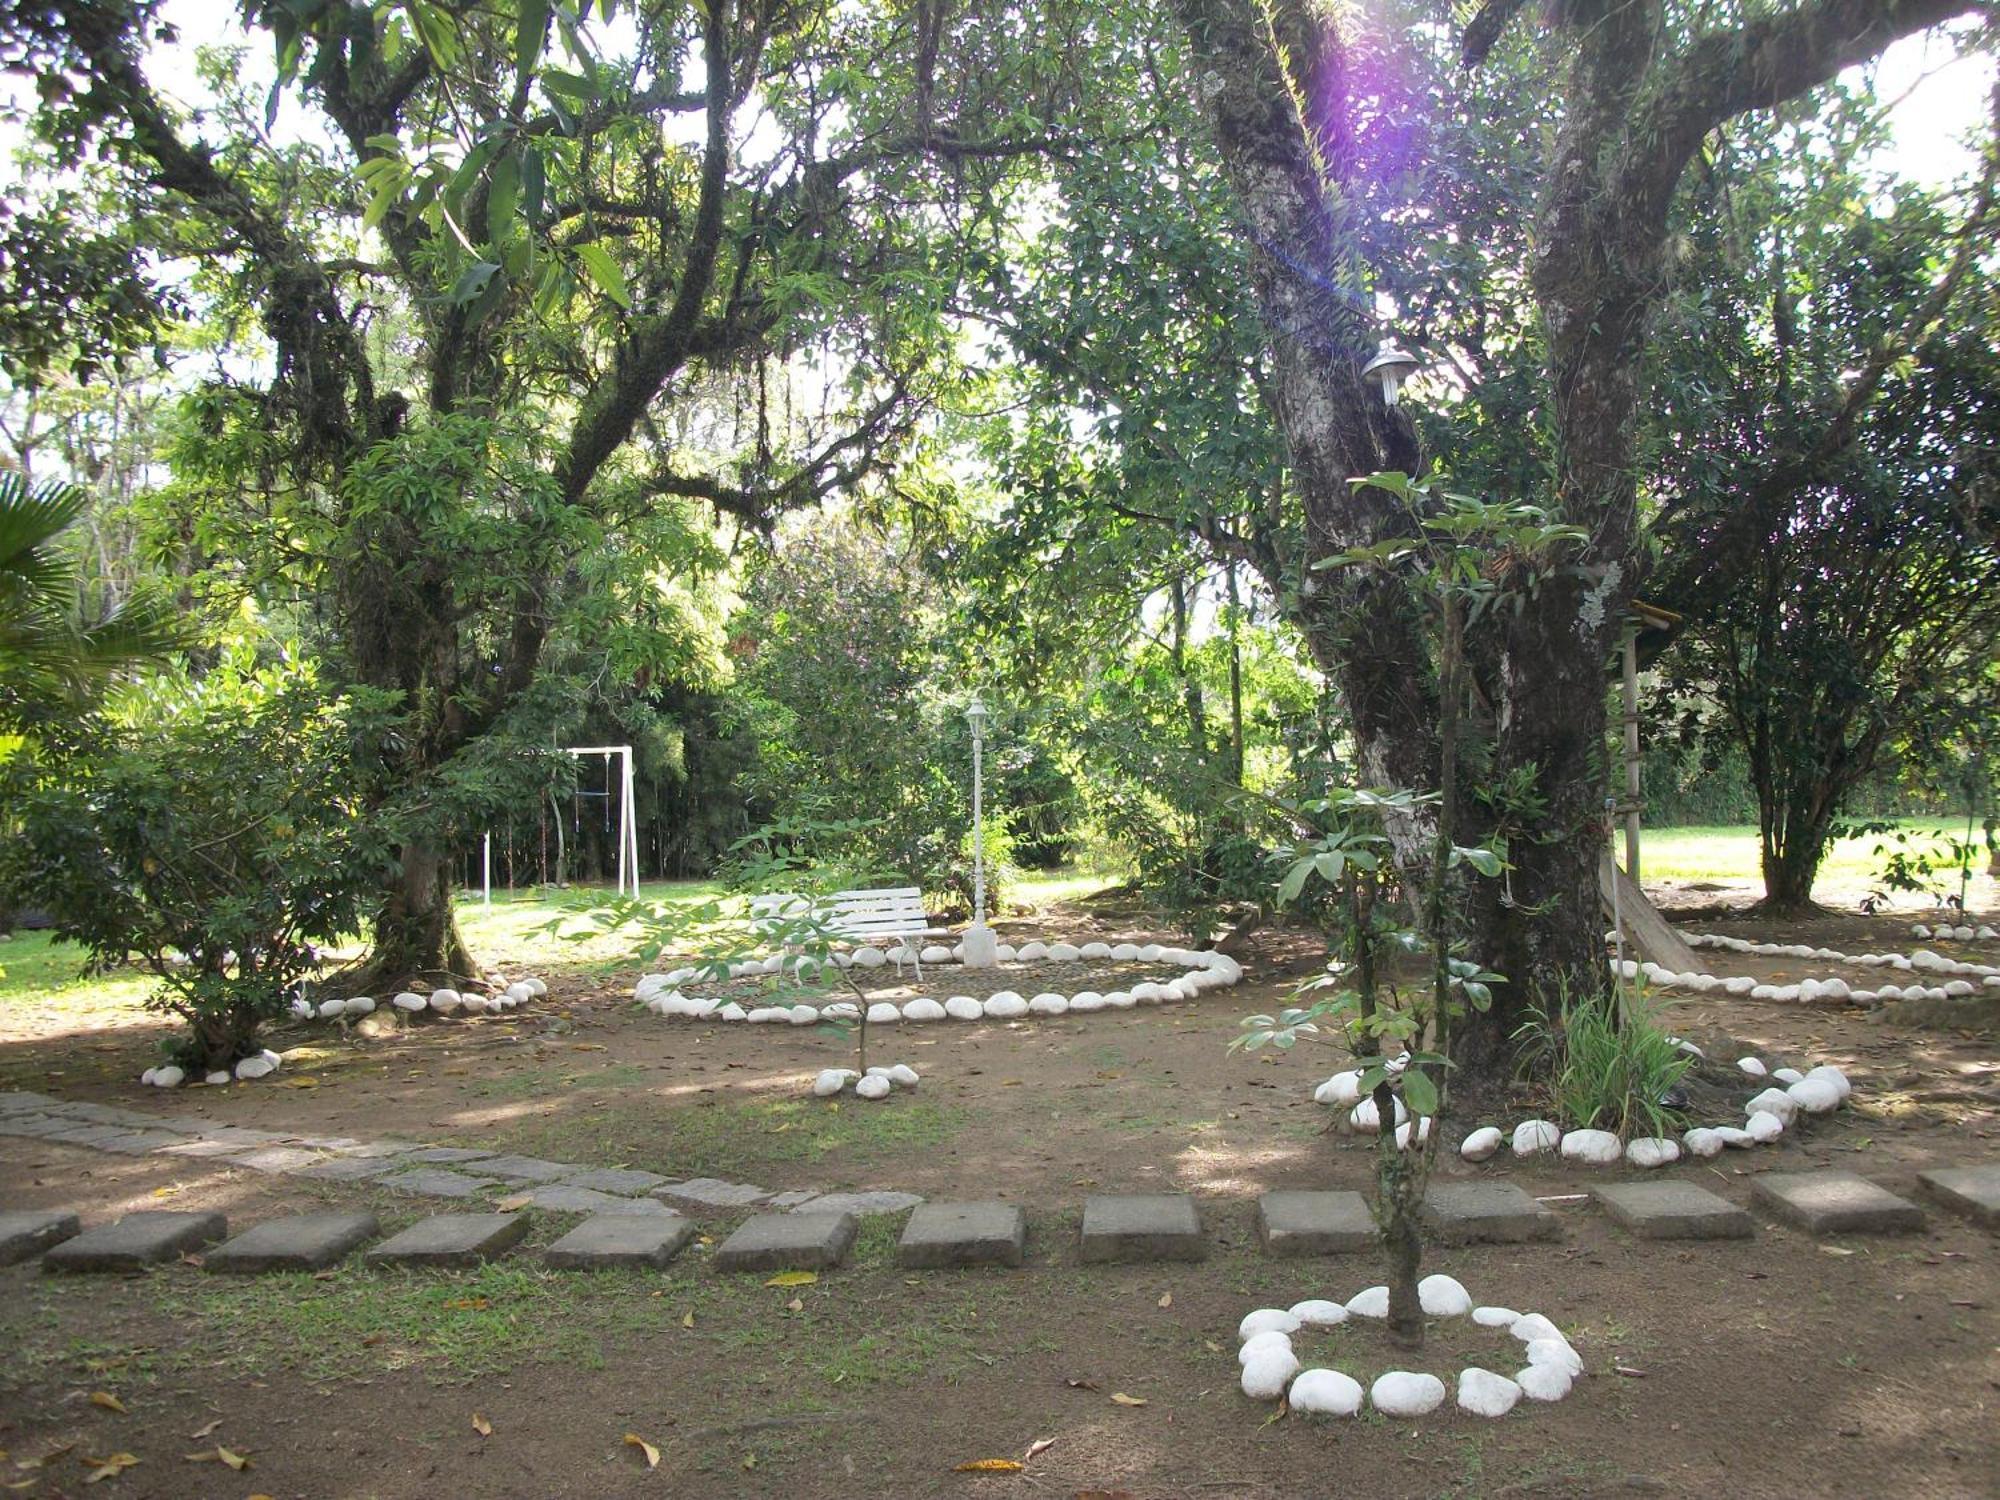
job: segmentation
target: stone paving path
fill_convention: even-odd
[[[664,1266],[691,1239],[694,1227],[677,1209],[756,1209],[715,1251],[719,1270],[818,1270],[839,1266],[854,1244],[861,1215],[915,1209],[902,1234],[897,1263],[914,1267],[1021,1266],[1025,1257],[1027,1219],[1017,1204],[924,1202],[908,1193],[779,1193],[709,1177],[677,1181],[647,1171],[579,1167],[515,1155],[404,1143],[293,1135],[160,1119],[132,1111],[14,1091],[0,1094],[0,1134],[51,1140],[125,1154],[198,1157],[280,1175],[369,1182],[403,1192],[471,1201],[484,1211],[445,1213],[423,1219],[364,1252],[368,1265],[467,1265],[511,1250],[528,1234],[530,1207],[590,1216],[543,1253],[556,1268]],[[0,1212],[0,1266],[41,1256],[48,1270],[128,1271],[166,1262],[226,1239],[222,1214],[142,1212],[84,1230],[73,1212]],[[1926,1224],[1922,1208],[1848,1172],[1764,1173],[1748,1181],[1753,1200],[1773,1218],[1815,1234],[1911,1232]],[[1089,1196],[1075,1244],[1082,1263],[1202,1259],[1208,1249],[1199,1204],[1185,1193]],[[1599,1185],[1586,1197],[1637,1239],[1745,1239],[1756,1232],[1748,1212],[1694,1184],[1670,1178]],[[318,1213],[265,1220],[205,1255],[203,1265],[217,1271],[313,1270],[340,1259],[382,1233],[373,1214]],[[1561,1239],[1563,1230],[1549,1206],[1506,1180],[1433,1184],[1424,1207],[1433,1228],[1446,1242],[1514,1244]],[[1374,1243],[1358,1193],[1297,1191],[1265,1193],[1257,1205],[1259,1240],[1271,1255],[1321,1255],[1365,1250]],[[1926,1171],[1921,1180],[1942,1205],[1988,1227],[2000,1222],[2000,1165]]]
[[[319,1180],[366,1182],[400,1193],[458,1200],[504,1199],[556,1212],[648,1214],[750,1208],[868,1214],[901,1212],[924,1201],[918,1195],[890,1191],[823,1193],[809,1190],[777,1191],[703,1176],[677,1182],[655,1172],[588,1167],[504,1153],[404,1142],[290,1134],[158,1117],[119,1107],[65,1101],[26,1091],[0,1091],[0,1134],[49,1140],[127,1155],[210,1158],[261,1172]]]

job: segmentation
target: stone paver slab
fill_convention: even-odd
[[[80,1222],[77,1214],[63,1211],[24,1210],[0,1212],[0,1266],[10,1266],[33,1258],[49,1248],[79,1234]]]
[[[1641,1239],[1739,1239],[1753,1236],[1753,1219],[1744,1209],[1694,1183],[1677,1180],[1662,1180],[1598,1185],[1591,1192],[1612,1219]]]
[[[734,1183],[712,1178],[699,1178],[668,1184],[652,1191],[654,1197],[678,1199],[710,1207],[742,1207],[762,1203],[772,1195],[768,1191],[754,1185]]]
[[[159,1148],[159,1154],[193,1158],[229,1157],[258,1148],[254,1146],[227,1140],[202,1139],[184,1140],[183,1142]]]
[[[668,1178],[660,1174],[630,1168],[608,1168],[573,1172],[562,1180],[567,1184],[606,1193],[624,1195],[643,1194],[668,1182]]]
[[[296,1169],[292,1175],[319,1180],[342,1181],[360,1181],[387,1175],[400,1170],[400,1163],[393,1160],[337,1157],[320,1160]]]
[[[167,1130],[152,1129],[128,1131],[113,1139],[100,1142],[98,1148],[116,1153],[136,1156],[148,1154],[188,1143],[185,1135]]]
[[[1424,1216],[1443,1242],[1457,1244],[1486,1243],[1521,1243],[1558,1238],[1561,1229],[1553,1213],[1511,1181],[1482,1181],[1432,1185],[1425,1195]]]
[[[53,1247],[42,1259],[45,1270],[85,1272],[127,1271],[165,1262],[223,1238],[227,1231],[224,1214],[207,1212],[140,1211],[82,1233]]]
[[[96,1147],[107,1141],[130,1135],[130,1127],[119,1124],[103,1123],[72,1123],[66,1128],[48,1133],[44,1138],[62,1143],[83,1146]]]
[[[1195,1202],[1184,1194],[1095,1194],[1086,1198],[1080,1236],[1080,1259],[1086,1263],[1108,1263],[1163,1260],[1196,1262],[1206,1257],[1206,1246]]]
[[[992,1201],[971,1202],[927,1202],[917,1207],[907,1222],[895,1255],[898,1265],[916,1270],[993,1265],[1019,1267],[1025,1258],[1026,1229],[1024,1212],[1016,1205]]]
[[[1366,1200],[1358,1191],[1272,1191],[1258,1199],[1257,1228],[1260,1242],[1269,1254],[1280,1257],[1311,1256],[1367,1250],[1375,1246],[1378,1232]]]
[[[518,1183],[547,1183],[559,1181],[571,1175],[576,1169],[570,1165],[515,1155],[503,1155],[482,1159],[477,1166],[480,1173],[507,1181]]]
[[[42,1112],[46,1105],[55,1102],[50,1098],[31,1091],[13,1090],[0,1090],[0,1114],[27,1112]]]
[[[437,1215],[421,1220],[365,1253],[369,1265],[467,1266],[477,1264],[518,1244],[529,1231],[529,1217],[519,1213]]]
[[[539,1185],[520,1194],[531,1206],[556,1212],[650,1216],[668,1215],[673,1211],[657,1200],[627,1198],[565,1183]]]
[[[718,1269],[740,1271],[823,1270],[841,1265],[854,1242],[859,1228],[859,1217],[851,1213],[794,1212],[757,1214],[746,1221],[716,1250],[715,1263]]]
[[[472,1176],[440,1168],[424,1168],[390,1174],[376,1179],[380,1185],[401,1193],[452,1198],[471,1198],[484,1189],[501,1185],[496,1179]]]
[[[252,1273],[274,1271],[314,1271],[332,1264],[381,1232],[379,1222],[372,1212],[306,1214],[262,1222],[207,1253],[204,1259],[204,1270],[225,1273]]]
[[[692,1221],[665,1210],[650,1214],[618,1213],[597,1215],[584,1221],[548,1247],[544,1257],[546,1264],[555,1269],[598,1269],[666,1266],[696,1232]]]
[[[406,1152],[406,1159],[412,1162],[428,1164],[450,1164],[488,1160],[496,1153],[465,1148],[439,1147],[427,1147]]]
[[[324,1159],[319,1152],[302,1148],[273,1146],[253,1149],[236,1155],[230,1160],[236,1163],[267,1174],[283,1174],[295,1172]]]
[[[1921,1230],[1925,1220],[1921,1209],[1916,1205],[1852,1173],[1834,1170],[1793,1173],[1765,1173],[1752,1178],[1752,1194],[1779,1219],[1815,1234],[1844,1233],[1895,1233]]]
[[[1989,1228],[2000,1227],[2000,1163],[1966,1167],[1930,1169],[1919,1173],[1919,1181],[1928,1192],[1953,1209],[1969,1216],[1977,1223]]]
[[[0,1134],[36,1138],[52,1136],[60,1131],[74,1128],[76,1123],[62,1117],[30,1113],[11,1115],[0,1119]]]
[[[813,1212],[850,1212],[862,1217],[907,1211],[925,1202],[920,1195],[887,1190],[836,1192],[809,1196],[794,1207]],[[782,1206],[778,1200],[791,1194],[773,1196],[768,1205],[774,1207]]]
[[[377,1159],[407,1156],[421,1149],[416,1144],[396,1141],[362,1141],[349,1146],[335,1148],[335,1154],[344,1157],[360,1159]]]

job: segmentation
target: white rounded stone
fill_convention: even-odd
[[[265,1077],[275,1070],[274,1065],[260,1055],[240,1060],[235,1066],[234,1072],[237,1079],[248,1081]]]
[[[1337,1326],[1348,1319],[1348,1312],[1343,1304],[1325,1299],[1310,1299],[1294,1304],[1288,1311],[1296,1319],[1301,1327],[1326,1328]]]
[[[1385,1284],[1367,1288],[1351,1297],[1345,1304],[1346,1309],[1352,1316],[1378,1319],[1387,1318],[1389,1301],[1389,1289]]]
[[[232,1075],[226,1070],[217,1070],[205,1075],[204,1081],[207,1085],[214,1086],[226,1085],[232,1081]]]
[[[1245,1395],[1257,1400],[1271,1400],[1282,1396],[1300,1369],[1300,1363],[1288,1342],[1282,1349],[1269,1344],[1263,1346],[1242,1366],[1241,1387]]]
[[[725,1021],[736,1022],[746,1021],[749,1013],[738,1003],[732,1001],[724,1004],[716,1013],[718,1018]]]
[[[397,1009],[409,1012],[421,1011],[427,1008],[428,1000],[426,996],[405,990],[393,997],[392,1003]]]
[[[1003,1019],[1017,1018],[1028,1014],[1028,1002],[1016,993],[1002,992],[989,998],[984,1002],[983,1011],[989,1017]]]
[[[1238,1352],[1239,1366],[1244,1365],[1267,1349],[1281,1349],[1289,1351],[1292,1347],[1289,1336],[1281,1331],[1268,1330],[1242,1342]]]
[[[1110,945],[1100,941],[1093,941],[1084,944],[1079,951],[1082,958],[1088,960],[1103,960],[1111,957],[1112,950]]]
[[[1704,1159],[1711,1158],[1721,1153],[1726,1144],[1720,1135],[1713,1129],[1698,1127],[1686,1131],[1682,1138],[1682,1146],[1692,1156]]]
[[[1822,1080],[1832,1084],[1839,1091],[1843,1103],[1850,1097],[1852,1090],[1851,1084],[1842,1070],[1830,1064],[1822,1064],[1809,1070],[1806,1075],[1806,1080]]]
[[[1298,1330],[1303,1325],[1300,1317],[1289,1310],[1276,1308],[1261,1308],[1248,1313],[1240,1320],[1237,1333],[1240,1345],[1258,1334],[1268,1332],[1276,1332],[1288,1335]]]
[[[1349,1114],[1349,1129],[1358,1134],[1374,1134],[1380,1131],[1380,1114],[1375,1098],[1371,1096],[1360,1101]],[[1401,1124],[1407,1119],[1407,1109],[1400,1096],[1393,1096],[1394,1123]]]
[[[486,1014],[492,1007],[488,996],[468,992],[461,995],[461,1005],[466,1014]]]
[[[1543,1120],[1529,1120],[1518,1125],[1512,1133],[1511,1148],[1516,1157],[1526,1157],[1555,1151],[1560,1146],[1561,1132],[1554,1123]]]
[[[1469,1313],[1473,1304],[1470,1295],[1461,1283],[1449,1275],[1435,1273],[1420,1280],[1417,1288],[1422,1312],[1435,1317],[1458,1317]]]
[[[1397,1126],[1394,1133],[1395,1143],[1400,1148],[1406,1148],[1410,1145],[1413,1131],[1417,1142],[1421,1144],[1427,1141],[1431,1131],[1432,1121],[1430,1117],[1424,1117],[1416,1121],[1403,1123]]]
[[[996,962],[1005,963],[1017,961],[1018,955],[1016,948],[1012,944],[1000,943],[995,946],[995,956]]]
[[[1558,1364],[1531,1365],[1516,1374],[1515,1379],[1523,1394],[1531,1399],[1544,1402],[1558,1402],[1570,1392],[1574,1378],[1570,1371]]]
[[[1473,1322],[1480,1327],[1493,1328],[1509,1328],[1523,1316],[1513,1309],[1495,1305],[1485,1305],[1473,1308],[1470,1316]]]
[[[1625,1159],[1632,1166],[1644,1169],[1651,1169],[1670,1164],[1678,1160],[1681,1154],[1681,1145],[1673,1140],[1661,1137],[1640,1137],[1628,1142],[1625,1148]]]
[[[1816,1115],[1830,1114],[1840,1107],[1842,1100],[1839,1089],[1829,1080],[1822,1078],[1802,1078],[1788,1087],[1787,1093],[1805,1113]]]
[[[1767,1111],[1760,1111],[1751,1115],[1744,1131],[1754,1143],[1764,1144],[1776,1140],[1785,1132],[1785,1121],[1775,1114]]]
[[[429,1005],[431,1010],[439,1014],[451,1014],[456,1012],[462,1004],[462,999],[458,991],[448,988],[441,988],[433,991],[429,997]]]
[[[1499,1151],[1503,1143],[1503,1134],[1497,1127],[1485,1126],[1470,1133],[1461,1145],[1460,1154],[1465,1161],[1478,1162],[1488,1160]]]
[[[858,1097],[871,1100],[878,1100],[888,1097],[893,1086],[888,1078],[880,1076],[867,1076],[859,1080],[854,1087]]]
[[[1778,1082],[1788,1085],[1800,1081],[1804,1075],[1797,1069],[1789,1067],[1781,1067],[1771,1071],[1770,1076]]]
[[[945,1019],[948,1014],[944,1006],[934,999],[925,996],[905,1003],[901,1010],[904,1018],[913,1021],[925,1022]]]
[[[1121,991],[1106,992],[1104,999],[1105,1005],[1109,1008],[1132,1008],[1136,1006],[1137,1002],[1134,996],[1128,991]]]
[[[1360,1081],[1362,1074],[1360,1070],[1348,1070],[1332,1075],[1314,1090],[1314,1102],[1339,1107],[1351,1107],[1360,1100]]]
[[[1435,1410],[1445,1400],[1446,1388],[1439,1378],[1431,1374],[1401,1371],[1391,1371],[1377,1378],[1369,1389],[1369,1401],[1376,1410],[1390,1416],[1421,1416]]]
[[[1563,1159],[1594,1165],[1605,1165],[1617,1162],[1622,1154],[1622,1145],[1617,1136],[1610,1132],[1593,1129],[1572,1130],[1562,1138],[1560,1148]]]
[[[1753,1056],[1739,1059],[1737,1065],[1742,1072],[1753,1077],[1762,1077],[1766,1075],[1767,1069],[1761,1060]]]
[[[1947,998],[1966,998],[1976,993],[1977,986],[1965,979],[1953,979],[1942,986]]]
[[[952,961],[952,952],[950,948],[938,945],[932,945],[922,948],[919,956],[922,963],[931,964],[944,964]]]
[[[888,961],[887,955],[881,950],[873,947],[866,947],[856,951],[853,960],[855,966],[872,969],[883,967]]]
[[[1583,1366],[1580,1358],[1566,1339],[1545,1337],[1528,1341],[1525,1348],[1526,1359],[1530,1365],[1555,1365],[1566,1370],[1573,1376],[1581,1374]]]
[[[1509,1327],[1510,1335],[1525,1344],[1538,1339],[1563,1338],[1561,1331],[1544,1315],[1537,1313],[1528,1313],[1520,1316]]]
[[[1288,1404],[1294,1412],[1350,1417],[1359,1411],[1365,1396],[1363,1386],[1343,1372],[1321,1368],[1303,1371],[1292,1381],[1288,1394]]]
[[[1069,1011],[1087,1013],[1100,1011],[1106,1007],[1105,997],[1096,991],[1083,991],[1069,997]]]
[[[1066,1014],[1069,1008],[1068,997],[1052,992],[1043,992],[1032,998],[1028,1004],[1031,1013],[1041,1015],[1059,1015]]]
[[[317,1014],[320,1018],[335,1018],[344,1014],[346,1006],[344,999],[335,998],[321,1001],[316,1008]]]
[[[1756,984],[1755,979],[1745,976],[1734,976],[1725,980],[1723,986],[1724,992],[1732,996],[1741,997],[1750,994]]]
[[[1041,941],[1032,941],[1018,947],[1016,957],[1021,962],[1033,962],[1045,960],[1048,956],[1048,946]]]
[[[886,1075],[895,1085],[903,1087],[916,1087],[920,1080],[916,1070],[905,1064],[897,1064],[887,1068]]]
[[[531,990],[531,998],[537,999],[545,998],[548,992],[547,982],[538,977],[530,977],[519,982]]]
[[[1751,1098],[1745,1105],[1745,1116],[1761,1112],[1773,1113],[1788,1122],[1797,1114],[1799,1104],[1785,1089],[1767,1088]]]
[[[1757,1143],[1744,1128],[1729,1126],[1712,1127],[1712,1134],[1720,1140],[1727,1148],[1744,1149]]]
[[[977,1020],[982,1018],[985,1013],[979,1001],[970,997],[961,995],[951,997],[944,1002],[944,1009],[947,1015],[962,1020]]]
[[[1137,945],[1129,943],[1120,943],[1112,947],[1109,956],[1115,962],[1132,962],[1137,961],[1140,951]]]
[[[1507,1415],[1523,1396],[1522,1388],[1513,1380],[1478,1367],[1468,1367],[1459,1373],[1456,1403],[1461,1409],[1478,1416],[1496,1418]]]
[[[869,1005],[866,1014],[866,1020],[870,1025],[892,1024],[902,1020],[902,1013],[896,1005],[888,1002],[876,1002]]]
[[[815,1078],[813,1085],[813,1093],[819,1097],[828,1097],[839,1094],[853,1075],[853,1070],[835,1068],[822,1070]]]
[[[1137,951],[1137,957],[1140,962],[1151,963],[1160,961],[1166,950],[1163,945],[1152,943],[1141,946]]]
[[[821,1017],[821,1013],[817,1007],[800,1002],[787,1008],[787,1015],[791,1024],[804,1026],[817,1023]]]
[[[1065,942],[1058,942],[1048,946],[1047,955],[1052,962],[1073,962],[1082,957],[1082,951],[1078,946]]]

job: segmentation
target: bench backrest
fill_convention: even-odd
[[[766,929],[785,919],[809,912],[841,936],[861,940],[921,935],[930,931],[930,922],[918,887],[845,891],[811,902],[798,894],[776,894],[753,897],[749,911],[753,922]]]

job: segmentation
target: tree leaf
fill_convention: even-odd
[[[480,1413],[476,1411],[471,1415],[471,1425],[475,1432],[483,1438],[491,1436],[493,1430],[489,1421]]]
[[[641,1453],[647,1469],[657,1468],[661,1455],[657,1448],[636,1433],[628,1432],[623,1436],[623,1442],[629,1446],[636,1447]]]
[[[818,1281],[818,1273],[811,1271],[786,1271],[773,1276],[764,1284],[768,1287],[793,1287],[814,1284]]]
[[[1025,1466],[1019,1461],[1003,1458],[986,1458],[960,1463],[954,1467],[954,1472],[973,1473],[1014,1473],[1022,1471]]]
[[[622,308],[629,310],[631,304],[629,292],[623,273],[612,256],[600,245],[593,242],[576,246],[576,253],[587,275],[603,292]]]
[[[100,1408],[121,1414],[126,1414],[127,1409],[119,1398],[112,1394],[104,1391],[91,1392],[89,1399],[91,1404]]]
[[[218,1445],[215,1451],[220,1461],[234,1471],[241,1472],[253,1466],[250,1459],[225,1447]]]
[[[1126,1407],[1141,1407],[1148,1404],[1147,1399],[1134,1397],[1122,1392],[1114,1392],[1109,1399],[1114,1403]]]

